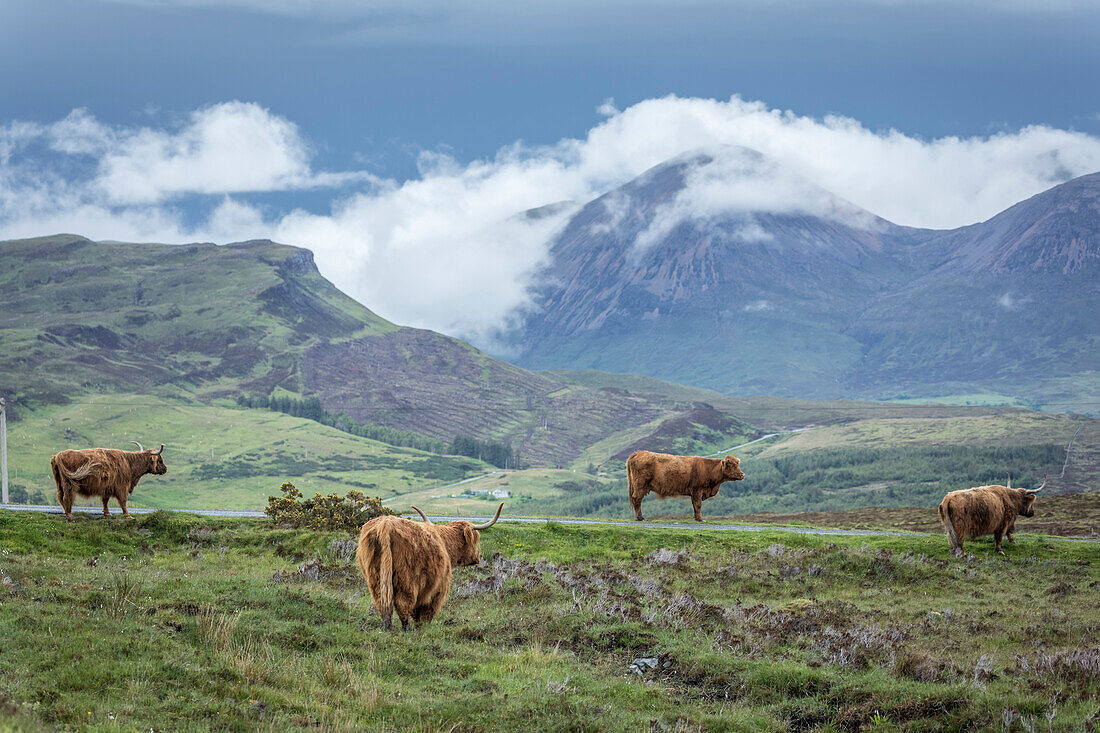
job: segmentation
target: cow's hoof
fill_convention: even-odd
[[[645,518],[641,516],[636,516],[636,521],[645,521]]]
[[[74,522],[74,517],[73,519],[72,515],[66,515],[66,517],[67,521],[71,523]]]

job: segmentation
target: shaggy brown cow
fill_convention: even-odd
[[[1036,489],[1016,489],[1000,485],[990,485],[949,492],[938,507],[939,516],[947,534],[952,553],[960,557],[963,553],[963,540],[993,534],[997,553],[1004,555],[1001,545],[1002,536],[1007,535],[1010,542],[1014,542],[1013,531],[1017,515],[1032,517],[1035,494],[1045,486],[1045,476],[1043,484]]]
[[[158,451],[144,449],[139,442],[133,441],[139,451],[126,451],[114,449],[104,449],[64,450],[51,457],[51,466],[57,489],[57,498],[69,522],[73,521],[71,510],[75,495],[86,496],[98,496],[102,502],[104,515],[109,516],[108,503],[111,498],[116,498],[126,518],[131,518],[126,505],[128,495],[132,493],[141,477],[150,473],[160,475],[166,474],[166,467],[161,455],[164,449],[163,443]]]
[[[378,517],[364,524],[359,535],[356,558],[368,585],[373,604],[381,615],[385,629],[392,629],[392,615],[395,609],[406,632],[416,623],[429,623],[442,607],[449,593],[453,568],[479,564],[479,531],[487,529],[498,521],[503,506],[502,502],[493,519],[484,524],[476,525],[460,520],[441,525],[433,525],[420,510],[412,506],[425,521],[420,523],[393,516]]]
[[[680,456],[636,450],[627,460],[629,495],[638,521],[644,521],[641,511],[641,500],[652,491],[662,499],[674,496],[687,496],[691,498],[695,520],[702,523],[701,502],[716,495],[723,482],[744,479],[744,474],[739,465],[739,458],[729,455],[722,459],[713,459],[691,456]]]

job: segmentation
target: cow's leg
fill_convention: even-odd
[[[1005,554],[1001,547],[1002,532],[998,530],[994,533],[995,543],[995,549],[998,554],[1004,556]]]
[[[410,632],[412,624],[412,618],[416,605],[416,600],[414,596],[407,591],[394,587],[394,608],[404,630]]]
[[[694,517],[697,522],[702,522],[704,521],[701,514],[702,495],[698,492],[696,492],[691,495],[691,500],[693,508]]]
[[[125,493],[124,495],[117,497],[117,499],[122,509],[123,514],[125,518],[129,519],[133,518],[128,511],[126,501],[127,501]],[[105,498],[104,502],[105,510],[106,514],[106,504],[107,500]]]
[[[628,477],[629,497],[631,505],[635,512],[637,521],[644,521],[644,517],[641,512],[641,504],[643,499],[649,492],[648,484],[644,484],[640,479],[635,480]]]
[[[74,498],[72,488],[67,488],[59,494],[60,502],[68,522],[73,522],[72,509]]]
[[[105,496],[102,497],[103,515],[106,516],[110,516],[109,508],[108,507],[109,497]]]

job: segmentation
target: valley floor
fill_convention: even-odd
[[[483,534],[481,567],[457,570],[450,599],[434,623],[407,635],[382,632],[352,557],[355,542],[346,534],[273,529],[265,520],[220,519],[155,512],[130,522],[0,512],[0,728],[32,731],[57,727],[87,730],[281,730],[310,728],[392,730],[1082,730],[1100,719],[1100,607],[1100,547],[1025,534],[999,559],[988,541],[971,542],[964,560],[948,560],[946,543],[936,536],[822,537],[787,533],[588,526],[501,524]]]

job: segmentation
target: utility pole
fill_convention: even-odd
[[[4,398],[0,396],[0,503],[5,504],[9,503],[8,475],[7,466],[7,446],[6,442],[7,438],[6,423],[6,404]]]

